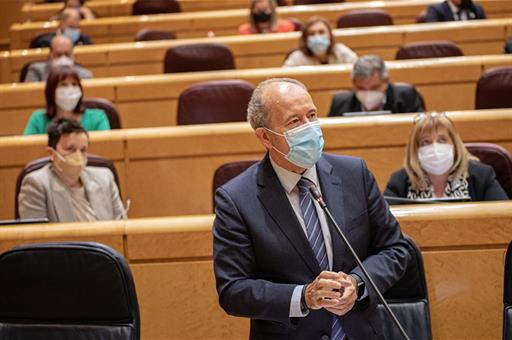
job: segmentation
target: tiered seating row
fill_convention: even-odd
[[[247,123],[229,123],[223,124],[125,130],[91,133],[91,152],[114,160],[120,179],[123,199],[131,198],[130,217],[147,217],[210,213],[212,209],[212,180],[215,169],[224,163],[236,160],[261,158],[265,152]],[[402,166],[406,144],[413,120],[413,113],[380,117],[338,118],[326,119],[322,122],[327,152],[352,155],[364,158],[375,175],[379,186],[383,189],[391,173]],[[0,138],[0,204],[0,219],[14,217],[14,184],[21,168],[30,161],[46,155],[46,135],[26,137],[6,137]],[[449,112],[465,142],[489,142],[498,143],[512,152],[512,110]]]
[[[108,43],[133,41],[137,30],[144,28],[149,28],[170,30],[176,32],[179,38],[206,37],[211,30],[218,36],[235,35],[239,25],[248,21],[248,9],[235,9],[220,11],[167,14],[148,16],[133,16],[106,18],[100,18],[83,22],[81,26],[82,31],[89,35],[95,43]],[[429,5],[438,2],[437,0],[412,0],[408,1],[372,2],[368,3],[363,2],[282,7],[278,9],[280,17],[294,17],[301,20],[305,20],[314,15],[320,15],[326,17],[335,26],[335,22],[340,15],[352,9],[372,7],[373,8],[381,8],[389,12],[396,24],[414,23],[417,16]],[[55,31],[57,27],[57,22],[30,22],[11,25],[11,49],[20,49],[28,47],[31,39],[42,33]],[[481,0],[489,18],[498,18],[510,16],[512,12],[512,2],[505,0]]]
[[[212,267],[212,238],[211,229],[213,215],[198,216],[90,223],[9,227],[0,228],[0,251],[5,251],[13,246],[27,243],[78,240],[98,241],[112,246],[123,254],[128,259],[135,280],[141,313],[142,327],[142,339],[235,339],[248,338],[248,319],[229,317],[219,308]],[[504,254],[512,232],[512,202],[499,203],[467,203],[430,206],[411,206],[391,209],[405,232],[410,235],[422,249],[425,264],[434,339],[498,339],[501,333],[503,280]]]
[[[280,68],[220,71],[114,78],[93,79],[85,81],[85,95],[91,97],[104,97],[114,102],[121,114],[123,128],[153,127],[175,125],[176,121],[177,100],[181,92],[192,84],[203,81],[221,79],[243,79],[256,84],[269,77],[292,77],[304,82],[308,87],[320,114],[324,116],[328,111],[332,96],[336,91],[352,88],[350,76],[351,65],[331,65],[327,66],[288,69]],[[390,76],[393,82],[406,82],[415,84],[424,96],[428,110],[454,110],[474,108],[476,83],[484,70],[491,67],[508,65],[512,64],[512,55],[498,55],[494,56],[480,56],[400,61],[389,62]],[[0,135],[21,134],[32,112],[38,108],[45,107],[44,96],[44,83],[0,85],[0,115],[4,124],[0,125]]]
[[[282,34],[186,39],[152,42],[139,42],[85,46],[80,46],[75,49],[75,55],[78,62],[92,71],[96,77],[105,77],[152,74],[159,74],[163,72],[163,61],[165,52],[168,48],[184,44],[215,42],[225,44],[230,47],[235,57],[236,66],[240,69],[251,68],[276,67],[281,66],[288,52],[297,48],[300,32]],[[504,41],[512,34],[512,18],[459,23],[453,22],[416,25],[403,25],[348,29],[339,29],[334,31],[336,40],[347,45],[360,55],[372,53],[377,54],[388,60],[392,60],[400,46],[407,43],[428,40],[449,40],[458,44],[466,55],[500,54],[503,50]],[[49,49],[33,49],[31,50],[20,50],[0,53],[0,83],[19,82],[19,75],[23,66],[32,61],[46,60]]]

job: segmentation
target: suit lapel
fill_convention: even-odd
[[[455,21],[455,19],[452,11],[448,3],[448,1],[446,1],[442,3],[443,8],[445,16],[448,19],[445,21]]]
[[[352,93],[351,104],[349,110],[350,111],[355,112],[359,112],[363,111],[362,108],[361,104],[357,98],[355,92]]]
[[[312,249],[302,228],[288,199],[284,189],[271,165],[268,153],[259,166],[257,178],[258,184],[258,196],[262,204],[300,256],[311,271],[315,276],[319,274],[321,270]]]
[[[103,189],[97,183],[97,182],[90,178],[86,171],[82,171],[80,177],[83,184],[86,192],[87,198],[98,220],[107,220],[112,218],[105,210],[106,204],[104,200],[106,196],[103,193]]]
[[[392,112],[390,113],[398,113],[399,111],[395,104],[395,101],[394,88],[393,84],[389,83],[386,92],[386,102],[383,108],[383,110],[388,110]]]
[[[50,178],[50,187],[53,194],[53,201],[54,209],[59,221],[76,221],[76,218],[74,214],[74,211],[71,200],[71,196],[66,187],[64,183],[50,170],[51,173]]]
[[[343,232],[345,232],[344,204],[341,178],[336,174],[334,169],[330,163],[322,157],[317,163],[317,172],[323,197],[328,208],[334,217],[335,220]],[[333,271],[338,271],[342,270],[345,257],[346,247],[342,240],[335,229],[328,220],[326,215],[332,240],[333,258]]]

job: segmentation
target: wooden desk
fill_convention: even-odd
[[[247,8],[249,3],[245,0],[220,0],[216,1],[206,0],[178,0],[183,12],[209,11],[214,10],[239,9]],[[128,16],[132,15],[132,7],[135,0],[106,0],[104,1],[96,1],[88,2],[87,6],[95,12],[99,18],[122,16]],[[43,4],[25,3],[22,8],[23,22],[34,21],[46,21],[57,14],[63,7],[62,3],[47,3]]]
[[[91,97],[97,96],[106,98],[114,102],[119,110],[124,128],[168,126],[176,124],[177,101],[180,93],[194,83],[210,80],[239,78],[256,84],[270,77],[290,77],[298,79],[307,85],[321,116],[325,116],[329,109],[332,95],[338,91],[351,88],[351,65],[327,65],[309,67],[256,69],[221,71],[96,79],[84,81],[85,95]],[[395,82],[406,82],[415,84],[425,98],[427,109],[442,111],[474,108],[476,83],[485,68],[512,64],[512,55],[497,55],[495,56],[478,56],[419,60],[393,61],[388,63],[391,79]],[[3,123],[0,127],[0,135],[21,134],[31,114],[34,110],[45,106],[43,82],[42,83],[20,84],[0,85],[0,115]]]
[[[142,28],[166,29],[176,32],[179,38],[206,37],[208,31],[213,31],[217,36],[232,35],[237,34],[237,26],[248,21],[248,9],[236,9],[232,10],[168,14],[145,16],[133,16],[106,18],[100,18],[93,20],[83,20],[81,27],[83,32],[91,36],[93,42],[97,44],[133,41],[137,31]],[[432,3],[437,3],[439,0],[413,0],[409,1],[399,1],[366,3],[362,2],[280,7],[278,11],[280,17],[294,17],[304,21],[314,15],[320,15],[326,17],[335,28],[335,22],[340,15],[352,9],[365,8],[369,6],[386,10],[393,18],[396,24],[414,23],[419,13]],[[11,49],[19,49],[28,47],[31,39],[41,33],[56,31],[57,22],[31,22],[11,25]],[[505,0],[481,0],[489,18],[508,17],[512,12],[512,2]]]
[[[211,229],[213,215],[200,215],[169,218],[137,219],[126,221],[4,227],[0,229],[0,251],[5,251],[14,246],[28,243],[82,240],[103,242],[115,248],[128,259],[135,281],[142,320],[142,339],[220,339],[225,340],[248,338],[248,319],[227,316],[218,305],[212,262],[212,238]],[[446,340],[459,339],[499,339],[501,334],[504,255],[512,232],[512,202],[496,203],[483,203],[460,203],[392,208],[393,213],[402,226],[402,230],[413,238],[422,250],[426,274],[434,339]],[[484,281],[487,289],[481,289]]]
[[[184,39],[152,42],[139,42],[108,44],[88,46],[80,46],[75,49],[75,55],[78,62],[93,72],[96,78],[103,77],[161,74],[163,70],[163,61],[166,50],[177,45],[211,42],[226,44],[233,52],[237,69],[272,67],[281,66],[287,53],[298,46],[299,32],[281,34]],[[512,18],[507,19],[492,19],[479,21],[434,23],[418,25],[402,25],[348,29],[336,29],[334,33],[337,41],[347,45],[360,55],[369,54],[378,54],[386,60],[393,60],[399,47],[407,43],[425,40],[450,40],[459,45],[466,55],[502,54],[504,41],[512,31]],[[0,53],[0,83],[19,82],[19,75],[23,66],[30,62],[45,60],[48,54],[48,49],[33,49],[29,50],[18,50]]]
[[[262,158],[264,151],[247,122],[221,124],[123,130],[91,133],[91,152],[114,160],[119,173],[123,198],[131,198],[130,217],[145,217],[208,213],[212,211],[212,192],[211,188],[214,171],[221,165],[230,161]],[[322,121],[326,152],[362,157],[374,173],[381,190],[385,186],[392,172],[402,167],[406,143],[412,124],[414,113],[376,117],[330,118]],[[0,219],[12,218],[14,214],[14,192],[17,175],[25,164],[46,154],[46,136],[11,137],[0,138],[0,214]],[[457,112],[448,113],[455,123],[464,142],[491,142],[499,144],[512,152],[512,109]]]

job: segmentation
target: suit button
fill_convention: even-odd
[[[329,340],[330,338],[330,336],[328,335],[324,335],[326,334],[322,335],[321,340]]]

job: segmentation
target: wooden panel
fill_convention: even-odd
[[[21,9],[23,4],[23,0],[1,0],[0,23],[0,46],[4,45],[8,47],[11,41],[10,40],[9,27],[13,24],[22,21],[22,16]]]
[[[91,34],[93,41],[111,42],[132,40],[139,28],[152,28],[169,29],[177,32],[179,37],[206,37],[208,31],[213,31],[217,36],[237,34],[237,27],[247,21],[248,9],[234,9],[232,10],[153,15],[149,16],[131,16],[108,18],[101,18],[94,20],[84,21],[81,26],[84,32]],[[293,17],[304,21],[313,15],[325,16],[335,28],[337,19],[340,15],[354,9],[371,7],[384,9],[400,24],[415,22],[417,15],[429,5],[438,1],[432,0],[414,0],[410,1],[384,2],[379,3],[371,2],[365,2],[333,4],[323,4],[304,6],[293,6],[281,7],[277,10],[280,17]],[[55,30],[55,23],[46,22],[30,22],[32,23],[16,24],[12,26],[10,31],[11,35],[12,47],[16,49],[23,48],[29,45],[30,39],[39,33],[48,32]],[[501,14],[512,12],[512,6],[507,0],[482,0],[481,2],[485,8],[488,2],[498,3]],[[494,13],[490,12],[488,17],[493,17]]]
[[[193,261],[173,263],[160,263],[134,264],[130,265],[136,283],[140,307],[142,326],[141,339],[237,339],[248,338],[249,322],[245,319],[228,316],[218,305],[212,268],[212,260],[206,261]],[[154,289],[158,287],[165,287],[165,289]],[[185,294],[176,292],[186,292]],[[194,292],[192,297],[190,292]],[[203,326],[208,323],[208,327]]]
[[[123,241],[124,229],[124,221],[102,221],[100,222],[70,223],[62,224],[48,224],[25,226],[21,228],[15,226],[11,227],[2,227],[0,231],[0,252],[2,253],[16,246],[32,243],[51,242],[84,241],[90,241],[103,243],[112,247],[122,254],[124,254],[124,245]]]

